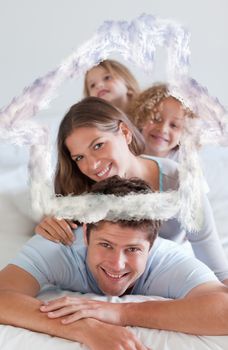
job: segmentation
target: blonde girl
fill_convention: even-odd
[[[141,132],[144,137],[146,146],[145,151],[146,154],[153,156],[170,158],[178,161],[178,153],[181,135],[182,133],[186,117],[192,118],[196,116],[178,100],[170,94],[167,84],[156,84],[137,95],[132,102],[130,107],[129,116],[133,122]]]
[[[86,73],[84,81],[84,96],[86,97],[90,96],[99,97],[111,103],[126,113],[131,102],[136,97],[140,90],[137,80],[135,78],[128,68],[119,62],[114,60],[107,59],[103,61],[96,66],[91,69]]]

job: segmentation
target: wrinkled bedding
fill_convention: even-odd
[[[228,336],[199,336],[189,335],[181,333],[147,329],[138,327],[128,327],[141,341],[145,345],[150,349],[155,350],[175,350],[173,349],[189,350],[193,349],[200,350],[226,350],[228,347]],[[10,326],[0,326],[0,350],[25,350],[29,349],[38,350],[42,349],[55,350],[72,350],[87,349],[87,347],[78,343],[26,330]],[[55,297],[58,297],[64,294],[68,294],[80,296],[78,293],[55,291],[46,291],[39,296],[40,299],[45,300],[49,300]],[[121,298],[115,297],[110,301],[114,302],[141,301],[150,299],[148,297],[136,296],[126,296]],[[81,296],[82,297],[95,298],[101,300],[107,300],[107,297],[100,297],[90,294]]]

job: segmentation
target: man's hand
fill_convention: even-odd
[[[91,319],[87,319],[89,320],[85,322],[89,325],[86,331],[84,344],[88,346],[92,350],[105,350],[109,349],[116,350],[122,349],[123,350],[152,350],[152,348],[149,348],[143,345],[133,333],[129,330],[123,327],[112,325],[95,320]]]
[[[119,304],[88,299],[74,297],[64,296],[64,297],[50,301],[41,306],[40,311],[47,313],[48,318],[62,318],[61,322],[64,324],[69,324],[84,318],[94,318],[101,321],[112,324],[125,326],[124,322],[123,309],[124,304]]]
[[[88,319],[88,327],[84,343],[92,350],[105,350],[109,348],[115,350],[115,349],[132,350],[148,350],[148,348],[144,346],[132,332],[125,328],[117,325],[117,324],[121,324],[121,304],[117,304],[81,298],[65,296],[61,298],[50,301],[47,304],[40,307],[40,311],[47,313],[49,318],[62,318],[61,322],[64,324],[68,324],[73,323],[83,318]]]

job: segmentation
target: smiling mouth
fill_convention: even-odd
[[[96,176],[98,176],[100,178],[108,174],[111,168],[111,164],[110,164],[101,171],[97,173],[96,172]]]
[[[158,141],[166,142],[166,143],[170,141],[164,138],[164,137],[151,134],[150,136],[154,139]]]
[[[114,281],[119,281],[124,278],[130,273],[128,272],[127,272],[119,274],[115,274],[106,270],[105,269],[101,267],[102,270],[106,276],[110,279]]]

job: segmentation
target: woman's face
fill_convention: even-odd
[[[131,153],[128,146],[131,141],[131,134],[127,128],[121,122],[119,129],[116,133],[110,132],[104,132],[95,127],[81,127],[73,130],[70,136],[67,137],[65,143],[70,153],[72,160],[75,162],[82,173],[91,179],[97,182],[109,177],[116,175],[123,177],[126,176]]]

